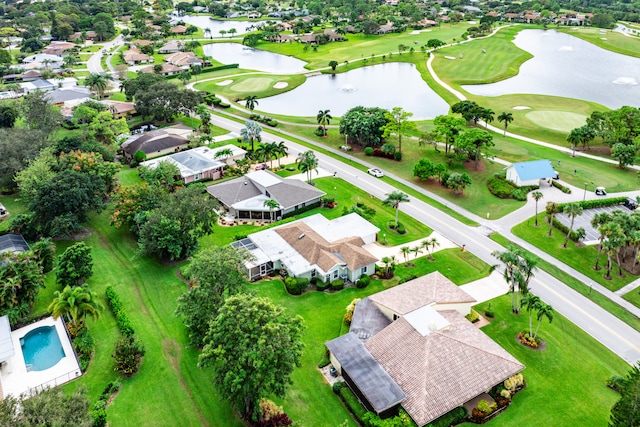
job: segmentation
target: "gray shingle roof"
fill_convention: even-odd
[[[149,154],[171,148],[174,148],[188,143],[188,139],[179,135],[170,134],[162,130],[157,130],[155,131],[147,132],[125,146],[123,146],[123,150],[132,155],[139,150],[144,152],[145,154]]]
[[[16,253],[23,252],[30,250],[29,246],[21,234],[6,234],[0,236],[0,254],[7,252],[12,252]]]

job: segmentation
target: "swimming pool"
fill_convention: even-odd
[[[56,365],[61,359],[65,357],[65,353],[55,326],[43,326],[35,329],[29,332],[20,340],[23,356],[27,371],[42,371],[50,368]]]

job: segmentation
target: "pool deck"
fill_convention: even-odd
[[[80,376],[81,372],[80,368],[66,331],[62,318],[54,319],[50,317],[19,329],[12,332],[15,355],[2,364],[0,371],[0,382],[4,396],[11,395],[17,397],[22,393],[29,392],[33,389],[37,389],[56,386],[70,381]],[[20,343],[20,339],[32,330],[44,326],[55,326],[66,356],[51,368],[41,371],[27,371]]]

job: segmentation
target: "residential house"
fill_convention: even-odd
[[[155,168],[162,162],[168,162],[175,165],[180,171],[181,176],[185,184],[205,179],[211,179],[216,180],[222,177],[223,169],[227,164],[215,159],[215,151],[207,147],[198,147],[196,148],[161,157],[141,163],[141,165],[151,168]]]
[[[38,90],[45,92],[53,91],[58,88],[58,85],[54,82],[47,80],[41,79],[20,83],[20,86],[23,91],[23,93],[28,94],[34,92]]]
[[[79,46],[73,43],[62,41],[53,41],[44,49],[42,53],[52,55],[61,56],[59,57],[65,56],[71,52],[68,52]]]
[[[465,318],[476,300],[437,271],[362,299],[357,303],[348,333],[326,343],[332,364],[340,373],[347,384],[367,409],[383,417],[392,416],[400,405],[419,426],[423,426],[452,410],[482,395],[491,400],[486,391],[523,370],[522,364]]]
[[[366,244],[374,242],[379,229],[357,214],[353,213],[329,221],[324,215],[318,214],[276,227],[251,234],[247,238],[233,243],[232,246],[242,250],[246,250],[252,255],[252,259],[243,265],[250,280],[255,280],[274,271],[286,270],[288,275],[310,279],[316,277],[326,282],[338,279],[356,281],[364,274],[373,274],[375,270],[375,262],[379,260],[364,248]]]
[[[38,53],[40,54],[30,55],[23,59],[23,64],[27,64],[37,63],[41,65],[37,69],[44,68],[49,68],[51,69],[60,68],[62,64],[62,57],[55,55],[46,54]],[[23,68],[27,68],[26,66]]]
[[[69,102],[71,107],[92,98],[92,94],[89,88],[77,86],[70,88],[58,88],[46,94],[45,97],[52,105],[67,105]]]
[[[518,13],[505,13],[503,18],[509,22],[512,22],[517,21],[520,16]]]
[[[77,39],[86,40],[92,40],[92,41],[97,38],[97,35],[95,31],[87,31],[85,32],[76,32],[69,36],[68,40],[69,42],[73,42]]]
[[[177,25],[170,28],[170,32],[175,35],[183,35],[186,33],[187,29],[188,28],[184,25]]]
[[[252,19],[257,19],[261,17],[262,15],[261,13],[256,11],[252,11],[247,14],[247,18]]]
[[[123,52],[123,59],[129,66],[133,66],[137,64],[144,63],[150,63],[154,62],[154,58],[146,54],[142,53],[136,48],[132,48]]]
[[[244,159],[247,153],[247,151],[235,145],[230,144],[229,144],[211,149],[214,151],[214,158],[220,160],[224,162],[228,165],[234,164],[238,160]],[[231,150],[231,155],[223,155],[219,154],[224,150]]]
[[[377,32],[379,34],[386,34],[393,31],[394,29],[394,24],[390,22],[388,22],[385,24],[380,26]]]
[[[152,42],[148,40],[140,39],[138,40],[136,40],[130,43],[130,45],[134,45],[140,48],[141,47],[145,46],[152,45]]]
[[[263,170],[249,173],[242,177],[207,187],[207,191],[220,202],[221,206],[227,211],[226,218],[238,220],[267,220],[271,218],[271,213],[268,207],[264,207],[264,201],[272,199],[278,202],[281,208],[274,212],[276,219],[305,207],[320,203],[320,198],[326,194],[307,183],[296,179],[283,179],[269,171]]]
[[[20,79],[25,82],[27,82],[42,79],[42,76],[39,70],[29,70],[19,75],[19,79]]]
[[[139,70],[144,73],[156,73],[155,66],[157,65],[161,65],[161,69],[157,74],[164,75],[168,75],[177,74],[184,70],[183,69],[174,65],[166,63],[162,63],[164,64],[159,64],[151,65],[144,67]]]
[[[126,102],[107,100],[102,100],[101,103],[107,106],[108,110],[112,112],[114,119],[126,118],[132,115],[136,114],[135,104],[132,102]]]
[[[156,157],[179,151],[186,148],[189,142],[187,136],[193,132],[192,128],[182,125],[175,125],[168,127],[148,132],[138,135],[133,135],[122,144],[121,147],[127,159],[131,159],[137,151],[142,151],[150,158]]]
[[[158,53],[163,54],[173,53],[182,51],[184,48],[184,41],[178,40],[170,40],[161,47],[159,48]]]
[[[199,58],[192,52],[178,52],[169,54],[164,57],[164,61],[168,62],[170,64],[174,65],[183,69],[188,69],[195,65],[203,66],[204,61]]]
[[[515,163],[505,168],[506,170],[506,179],[518,187],[529,186],[538,186],[541,179],[549,179],[556,178],[557,174],[554,170],[549,160],[537,160],[535,161],[523,162]]]

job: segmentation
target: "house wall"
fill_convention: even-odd
[[[519,176],[516,172],[515,167],[511,166],[507,168],[506,175],[506,179],[511,182],[518,186],[520,186],[519,182],[520,182]]]
[[[395,320],[394,316],[398,317],[400,315],[399,314],[388,308],[377,304],[376,305],[378,308],[388,319],[392,321]]]
[[[451,310],[455,310],[461,314],[461,315],[465,316],[470,313],[473,303],[452,303],[450,304],[436,304],[432,307],[438,311]]]
[[[331,364],[337,370],[339,374],[342,374],[342,368],[340,363],[337,358],[336,358],[332,352],[330,352],[329,356]]]

